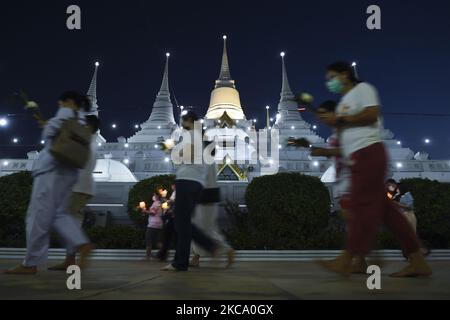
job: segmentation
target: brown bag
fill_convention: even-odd
[[[49,152],[60,162],[65,165],[80,169],[84,168],[88,161],[90,156],[90,146],[92,135],[90,128],[87,126],[79,123],[77,113],[75,113],[75,117],[64,121],[61,127],[58,135],[54,138]]]

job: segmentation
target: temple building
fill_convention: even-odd
[[[276,121],[271,127],[269,122],[263,130],[270,138],[268,142],[271,154],[277,150],[277,160],[264,162],[258,157],[255,164],[248,161],[257,150],[251,140],[256,132],[254,121],[247,119],[236,84],[231,75],[226,35],[224,36],[221,68],[219,76],[211,93],[210,103],[202,122],[206,134],[216,138],[216,156],[219,182],[224,198],[243,205],[246,187],[252,179],[261,175],[279,172],[297,172],[318,177],[326,184],[334,182],[334,167],[329,159],[311,157],[308,149],[298,149],[287,146],[287,141],[290,137],[307,139],[315,146],[326,146],[326,140],[318,135],[310,124],[303,120],[288,79],[287,56],[281,53],[281,90]],[[159,149],[158,143],[170,138],[179,128],[174,115],[174,106],[171,99],[169,76],[169,64],[170,54],[166,54],[161,86],[157,94],[148,120],[140,125],[140,130],[130,137],[119,137],[116,142],[109,142],[99,133],[97,137],[99,160],[94,175],[99,186],[97,195],[89,206],[105,209],[113,213],[117,220],[126,219],[127,191],[137,181],[158,175],[175,173],[171,157]],[[450,161],[446,160],[437,161],[429,160],[427,153],[415,153],[408,148],[403,147],[390,130],[385,129],[382,134],[391,158],[390,169],[392,178],[398,179],[414,177],[427,178],[444,182],[450,182]],[[33,160],[38,156],[38,152],[28,152],[28,159],[0,159],[0,176],[31,169]],[[98,115],[97,94],[97,77],[99,65],[97,62],[88,92],[93,105],[92,113]],[[278,142],[274,149],[271,132],[276,130],[279,134]],[[244,152],[236,152],[236,146],[242,144],[246,146]]]

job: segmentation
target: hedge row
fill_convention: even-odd
[[[254,179],[247,189],[246,198],[248,210],[242,211],[236,204],[228,203],[226,209],[229,219],[229,226],[224,230],[229,242],[237,249],[256,250],[283,250],[340,249],[344,243],[345,231],[345,223],[341,217],[330,215],[330,200],[327,188],[316,178],[295,173],[281,173],[273,176],[267,176]],[[433,249],[450,248],[450,185],[423,179],[409,179],[404,181],[411,187],[415,202],[419,236]],[[128,206],[130,217],[135,223],[131,226],[94,227],[86,230],[93,241],[100,249],[144,249],[144,236],[146,219],[139,214],[136,208],[140,201],[150,202],[155,186],[162,185],[169,190],[174,180],[174,176],[159,176],[139,182],[130,192]],[[32,178],[28,172],[23,172],[0,178],[0,247],[25,247],[25,227],[24,220],[31,192]],[[389,233],[381,232],[377,241],[377,249],[398,249],[398,243]]]

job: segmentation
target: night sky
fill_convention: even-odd
[[[46,116],[52,116],[56,110],[56,99],[64,90],[71,89],[87,92],[96,60],[101,62],[98,83],[98,103],[102,111],[100,116],[104,126],[102,133],[110,142],[121,136],[130,137],[134,132],[134,124],[147,121],[154,99],[160,86],[165,52],[171,51],[170,86],[180,105],[193,105],[203,117],[209,104],[210,93],[219,74],[223,34],[228,35],[231,73],[236,82],[247,118],[258,118],[260,125],[264,120],[265,106],[270,104],[274,115],[279,99],[281,80],[280,51],[286,51],[289,76],[292,89],[296,92],[309,91],[320,101],[334,97],[324,88],[324,68],[336,60],[358,61],[360,77],[379,88],[384,113],[421,113],[450,114],[450,1],[363,1],[325,1],[321,0],[309,1],[231,1],[76,1],[2,1],[0,8],[0,117],[10,114],[8,127],[0,129],[0,158],[22,158],[28,151],[39,149],[39,128],[20,106],[10,101],[11,95],[22,87],[40,104]],[[450,116],[387,115],[384,123],[405,146],[415,151],[428,151],[433,159],[450,159]],[[376,3],[382,8],[382,31],[371,31],[366,28],[366,7]],[[66,8],[73,3],[82,8],[82,31],[69,31],[66,27]],[[319,134],[325,138],[330,134],[327,128],[319,127]],[[303,117],[312,124],[317,123],[310,114]],[[19,144],[12,145],[13,137],[21,138]],[[425,145],[424,138],[431,139],[431,145]],[[118,129],[112,130],[111,123],[117,123]]]

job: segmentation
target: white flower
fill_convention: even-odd
[[[314,101],[314,97],[308,93],[302,93],[301,96],[301,100],[305,103],[309,103],[309,104],[313,102]]]
[[[165,148],[168,150],[174,149],[173,148],[175,145],[175,141],[173,139],[169,139],[165,141],[164,144]]]
[[[25,106],[26,109],[37,109],[39,107],[37,103],[33,101],[28,101],[26,105]]]

